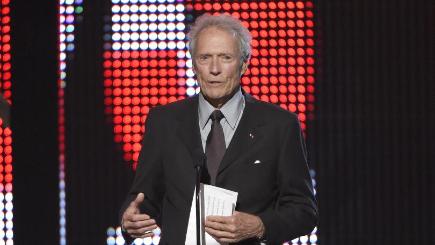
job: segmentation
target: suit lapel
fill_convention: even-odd
[[[255,112],[255,104],[256,102],[254,98],[247,94],[245,94],[245,108],[242,117],[230,143],[220,164],[218,172],[218,176],[227,168],[235,162],[242,155],[252,148],[252,146],[262,138],[261,132],[257,130],[263,123],[262,119],[254,114]]]
[[[202,146],[198,120],[198,96],[194,96],[196,97],[191,98],[187,104],[187,110],[181,110],[177,118],[178,122],[177,129],[177,135],[184,144],[188,150],[192,159],[191,163],[195,166],[194,159],[195,152],[199,151],[203,153],[203,149]]]

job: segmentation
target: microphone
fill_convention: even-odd
[[[201,175],[202,169],[204,169],[206,165],[206,156],[203,152],[202,149],[196,149],[193,153],[194,164],[196,171],[196,189],[195,193],[196,203],[196,223],[197,245],[201,245],[201,226],[200,207],[200,189]]]

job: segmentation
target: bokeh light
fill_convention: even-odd
[[[59,80],[57,81],[58,85],[58,105],[59,109],[58,113],[58,117],[59,165],[59,225],[60,245],[66,245],[66,217],[65,168],[65,115],[64,104],[65,100],[64,98],[67,75],[67,66],[71,59],[71,55],[75,48],[75,36],[74,32],[76,24],[80,19],[83,11],[82,0],[59,0],[59,33]]]
[[[12,146],[12,131],[9,125],[5,123],[6,118],[0,118],[0,217],[0,244],[13,244],[13,225],[13,169]],[[10,32],[11,34],[10,4],[10,0],[1,0],[0,3],[1,20],[0,31],[0,95],[11,106],[11,53]]]

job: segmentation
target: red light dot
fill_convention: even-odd
[[[152,98],[151,96],[150,103],[153,105],[157,105],[158,103],[158,98],[154,96]]]
[[[306,99],[304,95],[298,95],[298,102],[303,103],[307,100]]]
[[[269,97],[267,95],[263,95],[260,97],[260,101],[261,100],[265,102],[269,102]]]
[[[6,164],[11,164],[12,162],[12,156],[11,155],[7,155],[7,157],[6,155],[4,159]]]
[[[255,94],[259,94],[260,90],[258,87],[259,86],[252,86],[251,89],[252,94],[257,95]]]
[[[232,9],[235,10],[239,10],[240,9],[240,5],[237,3],[233,3],[232,5]]]
[[[275,104],[278,103],[278,97],[275,95],[271,95],[270,98],[270,102]]]
[[[260,2],[259,5],[260,9],[264,9],[263,10],[268,8],[267,4],[264,2]]]
[[[269,87],[267,86],[261,86],[261,93],[265,94],[269,93]]]

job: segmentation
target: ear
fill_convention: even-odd
[[[243,62],[241,67],[240,76],[244,76],[243,75],[246,71],[248,67],[248,63],[247,62]]]

